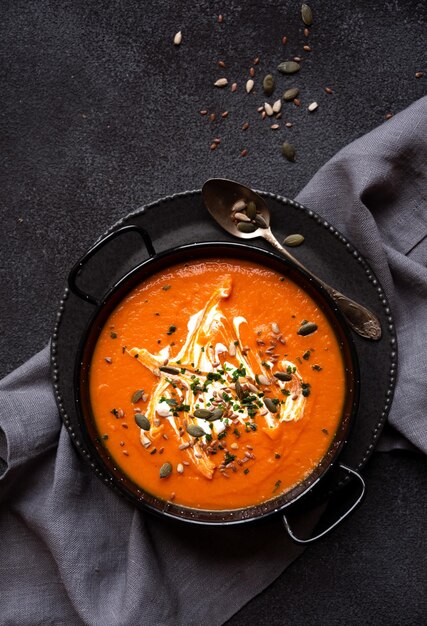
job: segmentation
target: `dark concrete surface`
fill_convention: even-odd
[[[426,78],[415,79],[415,71],[426,70],[426,3],[418,0],[352,0],[311,2],[316,18],[308,40],[313,52],[305,52],[298,2],[282,1],[201,2],[144,1],[114,2],[90,0],[1,0],[0,212],[1,224],[0,265],[0,376],[5,375],[47,343],[69,268],[101,232],[129,211],[164,195],[200,186],[207,177],[219,175],[237,179],[252,186],[294,197],[321,165],[346,144],[382,123],[387,113],[399,111],[426,93]],[[426,604],[426,461],[418,455],[377,455],[367,468],[368,496],[364,505],[346,524],[327,539],[311,548],[266,591],[232,619],[230,625],[253,624],[425,624]],[[271,131],[255,110],[264,100],[259,79],[281,61],[296,54],[305,57],[300,74],[292,78],[277,77],[277,98],[289,84],[300,86],[302,106],[287,105],[279,131]],[[260,56],[254,93],[247,95],[243,89],[253,57]],[[283,160],[279,147],[286,137],[296,146],[298,158],[294,165]],[[239,83],[236,94],[213,88],[211,84],[223,74]],[[218,113],[229,110],[228,118],[211,123],[197,112],[205,107]],[[172,45],[173,35],[182,28],[184,41],[178,49]],[[310,115],[305,107],[315,99],[320,109]],[[214,136],[223,140],[215,152],[208,149]],[[284,119],[294,122],[293,129],[283,129]],[[226,71],[216,67],[219,59],[226,61]],[[247,119],[251,127],[243,133],[240,126]],[[323,91],[325,85],[335,90],[332,96]],[[216,15],[224,14],[224,22],[218,25]],[[244,147],[249,151],[246,159],[239,156]],[[289,37],[285,47],[281,42],[282,35]]]

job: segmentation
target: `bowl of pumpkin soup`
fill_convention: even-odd
[[[97,305],[80,344],[75,371],[75,401],[86,444],[112,482],[129,499],[142,508],[180,520],[213,524],[234,523],[259,519],[292,505],[324,477],[339,457],[358,406],[358,366],[351,336],[338,310],[322,286],[289,261],[255,246],[238,243],[208,242],[182,246],[158,254],[148,245],[150,256],[120,280]],[[74,271],[70,281],[71,289],[81,296]]]

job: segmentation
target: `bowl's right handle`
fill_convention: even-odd
[[[112,240],[125,233],[132,231],[137,232],[142,238],[145,244],[149,256],[152,257],[156,254],[151,238],[146,230],[136,225],[125,225],[102,238],[92,246],[74,266],[70,272],[68,278],[68,284],[71,291],[80,298],[96,306],[100,306],[100,301],[93,296],[85,292],[79,288],[76,282],[78,276],[80,272],[89,259],[94,256],[97,252]]]
[[[365,494],[366,489],[366,485],[364,480],[358,472],[339,462],[339,467],[348,473],[359,481],[361,486],[361,490],[355,501],[351,505],[338,519],[321,532],[307,539],[303,539],[296,536],[292,530],[286,515],[283,515],[283,519],[286,530],[293,541],[301,545],[306,545],[312,543],[325,536],[347,518],[357,507],[361,502]]]

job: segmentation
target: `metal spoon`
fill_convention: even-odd
[[[362,337],[373,340],[379,340],[381,336],[381,324],[375,314],[360,304],[339,292],[316,276],[282,246],[273,235],[270,228],[270,213],[264,199],[249,188],[236,182],[225,179],[210,179],[203,186],[202,195],[206,207],[214,219],[230,234],[239,238],[246,239],[261,237],[267,241],[280,253],[317,280],[327,291],[334,300],[352,329]],[[255,203],[258,213],[265,221],[267,227],[263,228],[259,227],[254,232],[244,233],[237,228],[237,222],[232,219],[233,207],[236,202],[242,200],[247,204],[250,200]]]

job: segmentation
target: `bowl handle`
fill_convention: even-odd
[[[334,522],[324,530],[318,534],[306,539],[298,538],[291,529],[286,515],[283,515],[283,519],[286,530],[293,541],[301,545],[306,545],[314,542],[328,534],[332,530],[338,526],[342,522],[354,511],[361,502],[365,494],[366,486],[365,482],[361,475],[356,471],[341,463],[339,463],[339,467],[348,473],[353,477],[358,479],[361,486],[361,490],[355,501],[353,503],[344,514],[343,514]]]
[[[81,290],[76,284],[76,280],[81,270],[90,258],[94,256],[97,252],[112,240],[121,235],[128,232],[133,231],[137,232],[142,238],[146,247],[149,257],[153,257],[156,253],[149,235],[147,231],[140,227],[135,225],[126,225],[110,233],[101,239],[92,246],[74,266],[70,272],[68,278],[68,284],[71,291],[80,298],[96,306],[100,306],[100,301],[93,296]]]

